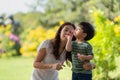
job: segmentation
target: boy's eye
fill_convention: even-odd
[[[75,29],[78,30],[80,29]]]
[[[80,30],[78,27],[76,30]]]

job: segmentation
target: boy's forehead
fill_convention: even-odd
[[[82,27],[82,25],[77,25],[77,27]]]
[[[83,28],[83,25],[77,25],[78,28]]]
[[[81,28],[83,26],[79,26],[79,25],[75,28]]]

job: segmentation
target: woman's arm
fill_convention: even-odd
[[[33,65],[35,68],[46,69],[50,69],[52,66],[49,64],[45,64],[40,62],[44,59],[44,58],[46,54],[46,50],[47,49],[44,48],[40,49],[36,57]]]
[[[61,63],[51,64],[47,64],[40,62],[45,58],[46,52],[46,48],[41,48],[38,53],[35,59],[34,64],[33,63],[34,68],[45,69],[54,69],[58,70],[62,69],[62,65],[63,66]]]
[[[68,39],[66,45],[65,50],[66,48],[66,51],[70,52],[71,51],[72,39]]]
[[[71,30],[69,34],[67,36],[66,34],[67,39],[66,48],[65,46],[66,51],[71,52],[72,48],[72,41],[74,30]]]

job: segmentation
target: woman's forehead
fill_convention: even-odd
[[[65,25],[64,28],[67,29],[73,29],[73,26],[69,25]]]

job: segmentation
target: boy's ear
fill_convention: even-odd
[[[83,33],[84,39],[87,35],[87,33]]]

